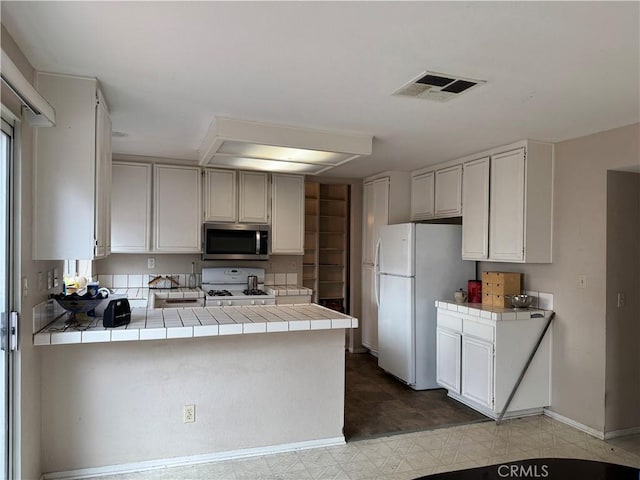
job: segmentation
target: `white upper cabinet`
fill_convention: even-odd
[[[421,174],[413,176],[411,180],[411,220],[423,220],[433,218],[435,214],[434,200],[435,198],[435,172],[426,172]]]
[[[463,164],[463,179],[462,198],[463,208],[462,213],[463,217],[462,232],[462,259],[480,260],[488,258],[489,220],[489,184],[490,158],[486,156]]]
[[[200,167],[165,165],[154,165],[154,251],[166,253],[201,253],[201,230],[202,226],[201,205],[201,188]]]
[[[204,216],[204,220],[208,222],[237,222],[238,214],[237,176],[236,171],[229,170],[205,169],[204,181],[205,183]]]
[[[435,175],[435,216],[440,217],[461,216],[462,190],[462,165],[455,165],[447,168],[436,170]]]
[[[553,144],[543,143],[527,140],[481,153],[467,159],[464,163],[463,190],[463,244],[462,255],[464,259],[527,263],[550,263],[552,259],[553,189]]]
[[[497,260],[509,260],[522,261],[524,257],[524,212],[525,164],[525,154],[524,147],[510,152],[496,155],[492,157],[490,188],[491,205],[490,218],[490,258]]]
[[[390,179],[387,177],[383,177],[364,184],[364,224],[363,247],[363,263],[373,263],[375,259],[375,249],[377,241],[379,227],[388,224],[389,212],[389,201]]]
[[[36,80],[38,90],[56,110],[56,127],[35,129],[33,231],[33,258],[39,260],[88,259],[99,258],[109,254],[110,242],[110,228],[111,126],[108,109],[95,78],[72,77],[63,75],[38,73]]]
[[[269,219],[268,203],[269,183],[268,173],[240,171],[239,174],[239,206],[238,221],[242,223],[268,223]],[[304,205],[304,194],[301,201]]]
[[[98,258],[109,255],[111,251],[111,206],[110,201],[111,197],[112,151],[111,143],[112,137],[112,130],[110,116],[102,93],[98,89],[98,103],[96,107],[96,188],[95,196],[96,200],[95,236],[96,240],[95,257]]]
[[[287,254],[300,255],[304,254],[304,176],[298,175],[272,174],[272,213],[271,236],[271,254]]]
[[[516,148],[508,148],[491,155],[489,241],[489,260],[500,261],[538,263],[552,263],[553,191],[553,144],[527,141]]]
[[[148,164],[124,162],[113,162],[112,173],[111,220],[111,250],[115,253],[141,253],[151,251],[151,210],[152,188],[152,165]]]
[[[411,181],[411,220],[416,221],[439,218],[460,216],[462,207],[462,165],[458,164],[428,171],[421,170],[413,173]]]

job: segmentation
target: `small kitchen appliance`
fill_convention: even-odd
[[[233,306],[256,305],[275,305],[275,295],[266,292],[264,284],[265,273],[263,268],[225,267],[207,267],[202,269],[202,289],[206,294],[206,306]]]
[[[131,317],[131,309],[127,298],[118,298],[110,301],[104,311],[103,316],[103,326],[106,328],[112,328],[122,326],[130,323]]]
[[[482,303],[482,282],[478,280],[468,280],[468,303]]]
[[[203,249],[202,260],[267,260],[269,247],[269,225],[235,224],[226,224],[204,223],[203,228],[203,234],[202,243]]]

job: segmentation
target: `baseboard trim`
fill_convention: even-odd
[[[499,413],[493,411],[484,406],[469,400],[449,390],[447,396],[467,406],[492,419],[497,420]],[[506,412],[502,420],[538,415],[543,414],[543,407],[535,407],[527,409]]]
[[[545,408],[544,410],[544,414],[560,422],[570,426],[584,432],[597,438],[601,440],[605,440],[605,434],[598,430],[593,428],[571,419],[549,409]]]
[[[631,428],[623,429],[611,431],[604,434],[604,439],[607,440],[611,439],[625,436],[630,435],[640,434],[640,427],[635,427]]]
[[[344,436],[337,437],[307,441],[283,444],[272,446],[243,449],[205,454],[144,461],[98,467],[94,467],[56,472],[45,473],[40,477],[45,480],[63,479],[67,480],[116,474],[120,474],[163,469],[169,467],[184,466],[258,456],[324,447],[346,444]]]

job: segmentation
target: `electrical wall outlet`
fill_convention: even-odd
[[[147,268],[150,269],[154,269],[156,268],[156,264],[155,259],[154,257],[148,257],[147,260]]]
[[[59,274],[59,270],[58,268],[54,268],[53,273],[53,287],[56,288],[59,286],[59,279],[60,281]]]
[[[620,291],[617,295],[617,307],[620,308],[625,306],[626,302],[625,294],[621,292]]]
[[[183,422],[186,423],[194,423],[195,421],[195,405],[186,405],[184,406],[183,415]]]
[[[47,290],[50,290],[53,286],[53,271],[47,271]]]
[[[587,287],[587,279],[586,275],[582,274],[578,276],[578,280],[579,288],[583,288],[583,289]]]

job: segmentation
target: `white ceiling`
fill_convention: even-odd
[[[98,77],[112,112],[113,130],[128,133],[127,138],[113,138],[114,153],[197,160],[197,151],[215,115],[250,120],[375,135],[372,154],[331,170],[330,175],[362,177],[388,169],[411,170],[524,138],[556,142],[640,121],[640,22],[638,2],[146,2],[15,2],[2,0],[2,22],[36,69]],[[487,84],[445,103],[394,96],[390,94],[426,70],[485,80]]]

